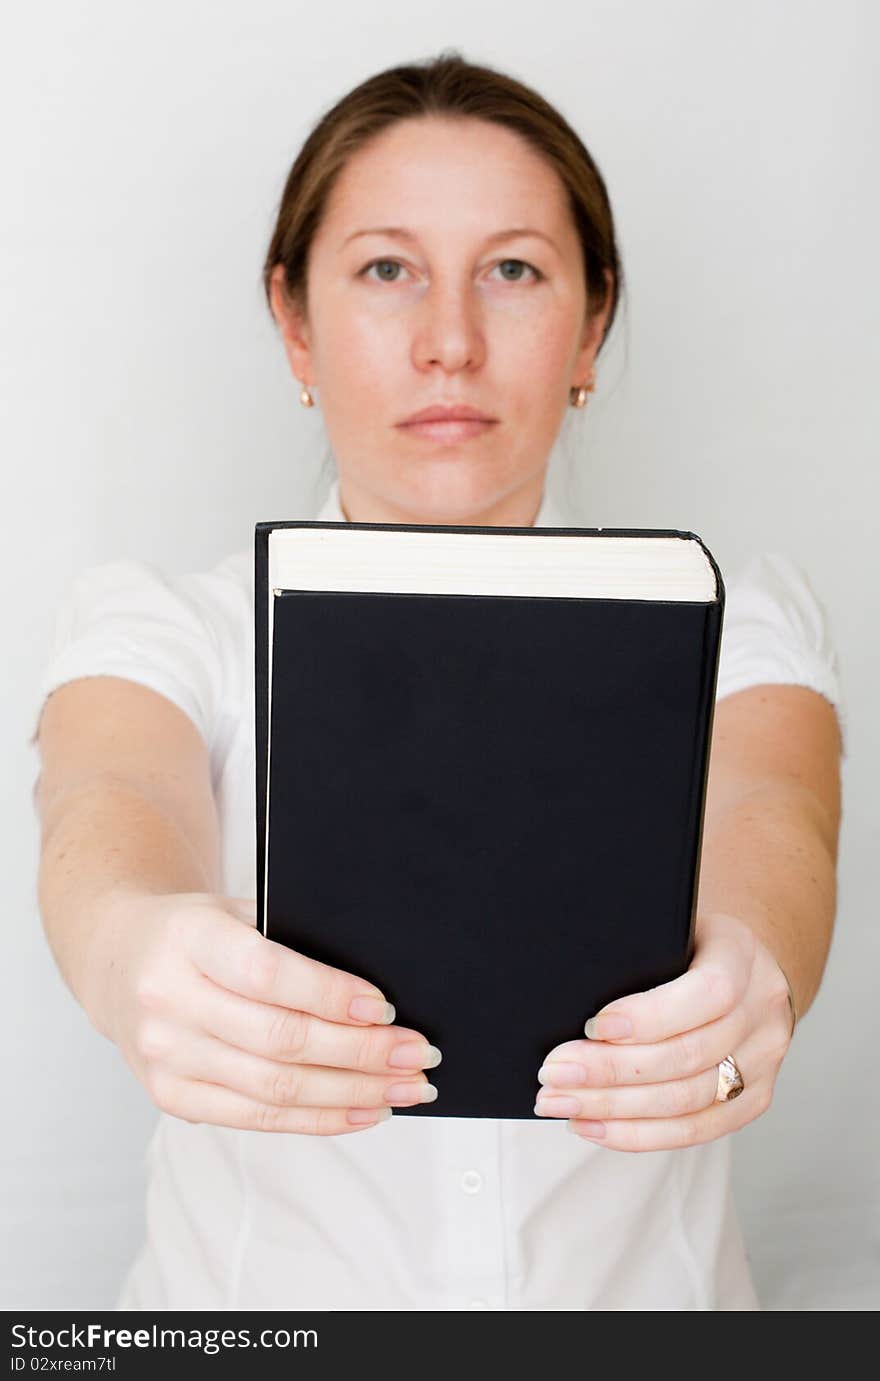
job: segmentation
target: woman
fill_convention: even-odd
[[[694,964],[678,981],[622,1000],[588,1020],[583,1038],[545,1052],[533,1121],[388,1117],[391,1107],[440,1096],[425,1075],[443,1058],[418,1031],[402,1029],[376,987],[268,941],[254,929],[253,551],[251,542],[210,571],[170,580],[142,561],[110,561],[83,574],[59,615],[56,649],[41,688],[39,801],[43,838],[39,900],[59,967],[96,1027],[115,1042],[162,1112],[149,1150],[148,1237],[117,1302],[120,1309],[758,1309],[729,1190],[730,1135],[766,1111],[798,1008],[808,1008],[821,978],[833,919],[839,802],[838,681],[821,611],[804,577],[782,556],[757,557],[728,594],[705,830]],[[622,275],[605,183],[576,134],[540,96],[501,74],[450,55],[381,73],[346,95],[311,132],[288,177],[264,269],[265,290],[305,407],[319,402],[338,468],[319,520],[557,527],[573,520],[545,491],[548,459],[569,405],[584,407],[617,305]]]

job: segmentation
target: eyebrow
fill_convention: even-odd
[[[537,237],[547,242],[559,254],[558,245],[546,233],[534,228],[519,227],[498,231],[486,237],[485,244],[495,244],[511,238]],[[361,236],[374,235],[382,235],[412,241],[417,237],[405,228],[392,226],[381,226],[358,230],[347,237],[340,246],[340,250],[351,241]]]

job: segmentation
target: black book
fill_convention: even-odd
[[[720,569],[700,538],[691,532],[653,529],[464,527],[299,521],[255,525],[257,923],[265,936],[376,984],[396,1008],[396,1023],[415,1028],[443,1052],[442,1063],[428,1075],[439,1091],[435,1103],[394,1109],[394,1116],[533,1118],[538,1070],[554,1045],[584,1036],[584,1022],[608,1002],[677,977],[691,963],[707,777],[725,593]]]

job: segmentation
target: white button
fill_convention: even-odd
[[[461,1188],[467,1193],[474,1194],[480,1191],[483,1183],[482,1177],[478,1171],[474,1170],[468,1170],[463,1175],[461,1181]]]
[[[474,1310],[481,1310],[488,1309],[488,1303],[485,1299],[475,1298],[470,1301],[469,1307]]]

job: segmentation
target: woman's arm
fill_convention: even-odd
[[[41,771],[33,794],[42,832],[38,884],[39,908],[50,948],[69,989],[94,1020],[91,991],[99,964],[95,949],[117,894],[207,892],[219,887],[219,829],[211,787],[208,752],[197,730],[180,709],[146,686],[111,676],[81,677],[58,688],[46,701],[39,727]]]
[[[840,730],[832,703],[812,689],[793,685],[760,685],[719,700],[715,712],[696,920],[713,912],[732,913],[744,921],[769,948],[791,983],[800,1017],[809,1009],[819,988],[831,941],[837,901],[836,870],[841,813]]]

